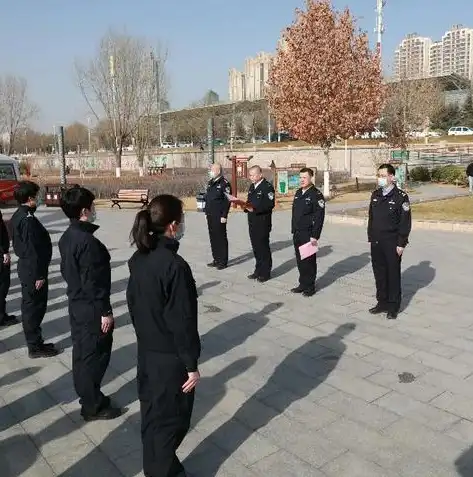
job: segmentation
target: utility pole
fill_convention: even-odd
[[[162,139],[162,122],[161,113],[162,105],[161,94],[160,67],[158,58],[156,58],[153,52],[150,53],[151,57],[153,72],[155,76],[156,92],[157,108],[158,118],[159,140],[160,147],[162,147],[163,142]]]
[[[60,125],[57,138],[58,150],[60,161],[60,179],[61,185],[66,186],[66,162],[65,158],[64,137],[64,127]]]
[[[377,0],[376,15],[376,25],[375,32],[377,35],[377,51],[381,57],[382,51],[382,37],[384,33],[384,24],[383,11],[386,4],[386,0]]]
[[[91,153],[91,118],[89,117],[87,117],[88,133],[88,154],[90,157]]]
[[[113,125],[115,140],[115,156],[117,159],[119,152],[119,146],[117,124],[117,115],[118,109],[117,105],[116,84],[115,56],[110,54],[109,60],[110,74],[112,82],[112,101],[113,121]],[[116,170],[116,177],[121,177],[121,165],[117,161]]]

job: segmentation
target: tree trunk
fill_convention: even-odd
[[[115,154],[116,168],[116,177],[119,178],[121,177],[121,151],[119,150],[117,150]]]
[[[145,157],[144,151],[137,150],[137,155],[139,170],[139,177],[143,177],[144,175],[144,155]]]
[[[327,200],[330,196],[330,147],[325,147],[324,150],[325,161],[324,168],[324,173],[323,194],[324,196]]]

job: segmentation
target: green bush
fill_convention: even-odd
[[[460,166],[452,165],[446,165],[448,166],[437,167],[433,169],[431,173],[431,177],[433,181],[445,183],[450,184],[462,183],[466,183],[466,175],[464,167]]]
[[[428,182],[431,180],[431,176],[430,172],[428,168],[423,166],[417,166],[419,167],[415,167],[409,171],[410,176],[410,180],[416,182]]]

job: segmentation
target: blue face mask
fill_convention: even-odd
[[[179,241],[184,237],[185,231],[185,226],[184,217],[183,217],[181,222],[178,225],[174,238],[178,241]]]
[[[377,180],[378,186],[381,188],[386,188],[388,186],[387,179],[388,178],[383,177],[379,177]]]
[[[95,222],[97,218],[97,214],[95,209],[94,207],[91,211],[90,215],[88,217],[88,222],[93,223]]]

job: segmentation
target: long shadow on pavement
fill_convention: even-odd
[[[254,258],[253,252],[251,251],[229,260],[228,266],[232,266],[241,264],[246,262]],[[283,241],[278,241],[270,244],[270,246],[272,253],[285,249],[289,247],[293,244],[292,240],[285,240]]]
[[[460,477],[469,477],[473,476],[473,446],[466,450],[459,456],[455,462],[456,469]]]
[[[260,430],[271,438],[271,429],[264,429],[272,420],[280,415],[295,402],[304,398],[326,379],[335,368],[340,357],[346,348],[342,340],[343,336],[347,335],[356,327],[351,322],[341,326],[332,334],[326,337],[313,339],[288,355],[276,368],[274,372],[267,382],[239,408],[232,418],[219,427],[209,436],[203,440],[185,461],[186,468],[195,476],[210,477],[215,476],[228,457],[237,451],[252,435],[256,431]],[[316,359],[310,358],[314,347],[324,346],[326,339],[331,343],[325,347],[334,347],[333,341],[338,339],[337,353],[324,359]],[[223,452],[205,452],[214,444]],[[274,392],[274,388],[278,389],[282,388],[290,392]],[[268,402],[268,395],[270,406],[262,406],[260,402]]]
[[[402,278],[404,294],[401,309],[402,312],[407,308],[414,297],[420,290],[429,286],[434,281],[436,274],[436,269],[433,268],[430,261],[422,261],[418,264],[407,268],[402,274]]]

